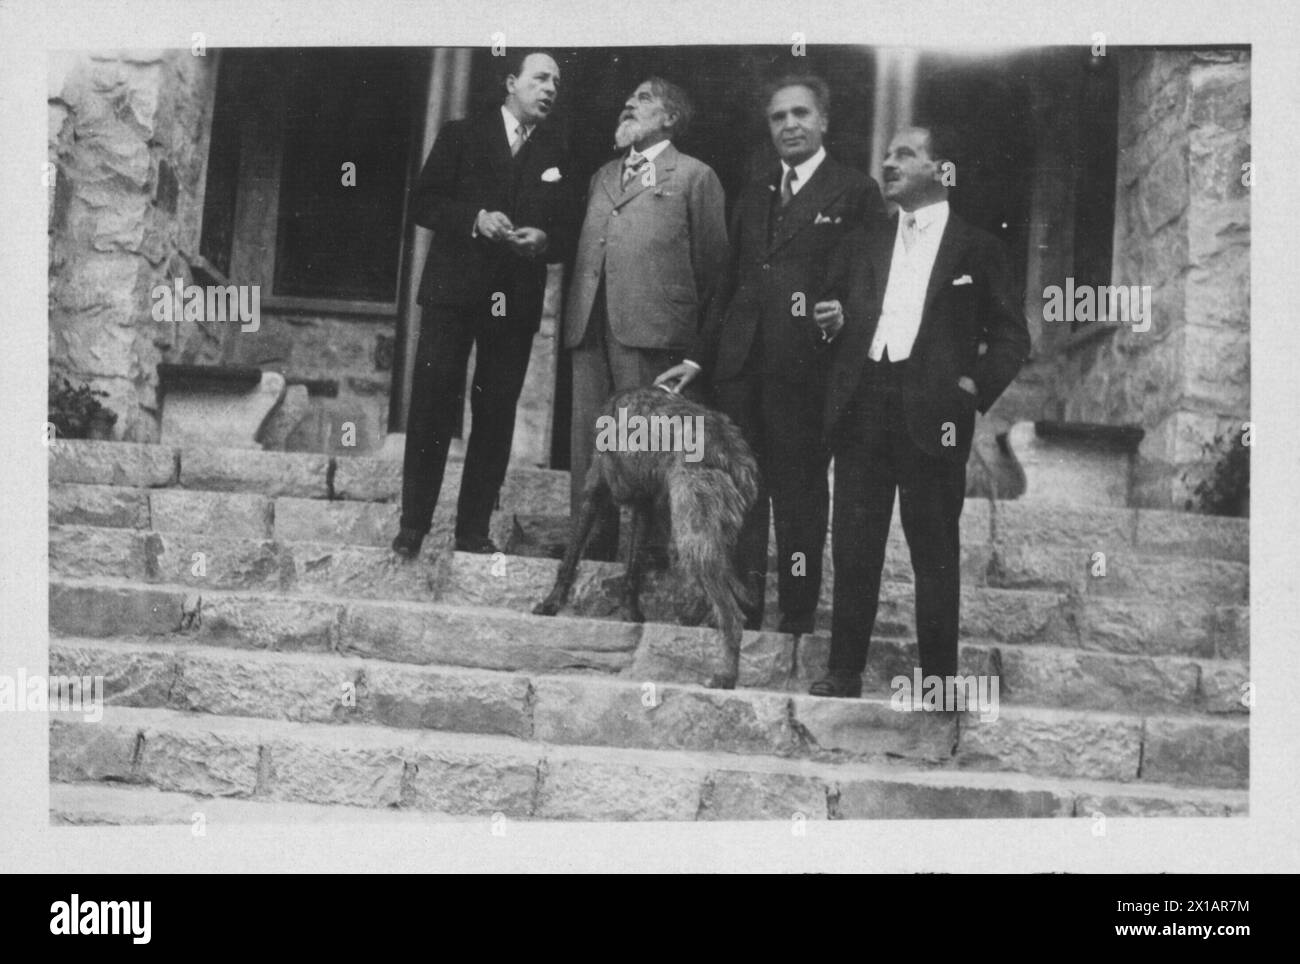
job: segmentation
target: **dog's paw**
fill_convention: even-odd
[[[549,598],[537,604],[532,610],[533,615],[546,616],[554,616],[558,613],[560,606],[558,602]]]

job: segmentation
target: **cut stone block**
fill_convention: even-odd
[[[149,524],[148,492],[144,489],[111,485],[87,485],[72,483],[51,483],[49,498],[49,521],[52,526],[56,524],[130,528],[147,528]]]
[[[136,443],[78,440],[56,440],[49,446],[49,482],[142,487],[158,487],[174,484],[177,476],[177,454],[174,446]]]
[[[161,437],[166,444],[219,446],[229,448],[260,448],[257,438],[267,419],[283,399],[286,387],[285,377],[278,372],[264,371],[256,387],[242,392],[235,386],[196,385],[193,391],[174,385],[167,390],[162,406]]]
[[[293,497],[323,500],[329,498],[328,483],[329,459],[328,455],[313,453],[270,452],[254,449],[231,449],[197,442],[180,448],[180,484],[188,489],[224,492],[247,492],[270,498]]]
[[[197,490],[169,489],[150,492],[150,501],[152,528],[159,532],[193,533],[198,536],[209,535],[223,538],[270,539],[272,524],[272,502],[264,496],[242,492],[220,492]]]
[[[1132,454],[1141,438],[1141,430],[1131,434],[1108,426],[1085,426],[1066,423],[1038,423],[1023,421],[1014,424],[1008,434],[1008,445],[1024,472],[1025,486],[1022,501],[1080,506],[1127,506],[1130,491]]]

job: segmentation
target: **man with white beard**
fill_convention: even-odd
[[[591,179],[564,322],[564,346],[573,350],[573,412],[571,432],[571,508],[576,518],[594,446],[596,420],[610,394],[653,382],[657,375],[682,361],[684,352],[691,348],[725,271],[728,252],[723,189],[714,171],[706,164],[677,150],[672,141],[685,133],[692,114],[689,98],[679,86],[654,76],[639,85],[627,99],[614,135],[620,156],[603,165]],[[618,510],[610,508],[587,549],[589,558],[613,559],[618,545]],[[658,507],[646,547],[651,565],[662,566],[666,560],[667,532],[666,507]]]

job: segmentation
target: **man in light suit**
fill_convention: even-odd
[[[573,414],[571,432],[572,511],[576,519],[581,502],[581,493],[594,448],[595,422],[610,394],[651,383],[659,373],[681,361],[684,351],[691,347],[726,265],[727,245],[723,189],[714,171],[701,161],[678,151],[672,142],[687,130],[692,112],[687,94],[676,85],[654,76],[639,85],[628,98],[615,133],[615,145],[624,153],[602,166],[591,179],[564,320],[564,346],[573,350]],[[612,508],[602,519],[588,551],[589,557],[612,559],[618,546],[618,511]],[[647,540],[652,564],[663,565],[667,543],[666,507],[660,506]]]
[[[458,502],[455,536],[456,550],[484,553],[497,551],[488,535],[490,517],[509,462],[516,408],[541,315],[549,262],[563,258],[567,160],[561,137],[546,124],[558,94],[559,68],[549,55],[535,52],[515,56],[508,70],[504,103],[475,118],[451,121],[442,128],[411,195],[411,218],[434,232],[417,297],[422,311],[406,436],[400,530],[392,549],[404,558],[415,558],[430,527],[442,482],[449,445],[462,417],[462,396],[470,348],[476,346],[476,364],[471,396],[472,425]]]
[[[883,167],[884,196],[902,209],[883,229],[854,232],[836,256],[833,287],[846,298],[819,319],[833,345],[824,423],[836,466],[832,531],[834,572],[832,641],[827,675],[810,687],[815,696],[858,697],[877,608],[883,563],[896,489],[915,576],[916,620],[920,667],[924,676],[949,677],[957,674],[960,589],[959,517],[964,505],[965,473],[977,411],[987,413],[1028,357],[1031,340],[1006,250],[998,239],[968,224],[949,211],[947,173],[955,162],[953,146],[942,130],[912,126],[893,137]]]
[[[829,127],[830,93],[824,81],[814,76],[786,76],[767,86],[763,112],[778,161],[745,187],[736,204],[731,227],[732,256],[724,289],[695,347],[683,365],[665,372],[656,381],[682,388],[701,370],[712,381],[714,403],[739,426],[760,460],[764,486],[746,521],[737,560],[753,594],[754,606],[747,611],[747,629],[761,628],[768,557],[769,499],[775,520],[782,632],[811,633],[821,588],[821,573],[829,510],[828,475],[829,453],[821,440],[827,358],[814,316],[816,303],[824,295],[826,270],[832,254],[850,229],[885,218],[879,188],[871,177],[841,163],[827,153],[822,141]]]

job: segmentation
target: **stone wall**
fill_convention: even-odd
[[[156,364],[165,360],[215,361],[220,345],[194,323],[162,324],[152,321],[150,292],[155,285],[190,275],[181,252],[197,253],[216,66],[214,56],[194,56],[188,49],[51,54],[48,85],[51,200],[49,223],[49,348],[52,371],[108,393],[103,404],[118,415],[114,438],[156,442],[159,432]]]
[[[258,332],[242,332],[230,341],[228,363],[280,372],[292,379],[332,380],[338,383],[337,397],[309,396],[305,387],[290,385],[281,408],[273,414],[258,439],[266,449],[354,454],[373,452],[383,444],[387,426],[395,322],[389,318],[356,318],[325,314],[292,313],[263,309]],[[344,428],[350,423],[353,428],[347,435]]]
[[[1243,184],[1243,165],[1250,160],[1250,93],[1249,52],[1236,50],[1116,51],[1111,55],[1120,58],[1119,144],[1112,284],[1152,286],[1151,329],[1142,333],[1124,325],[1074,340],[1066,350],[1058,397],[1066,419],[1114,424],[1138,424],[1146,430],[1135,469],[1132,503],[1140,506],[1181,508],[1192,488],[1214,468],[1202,445],[1249,418],[1249,188]]]

